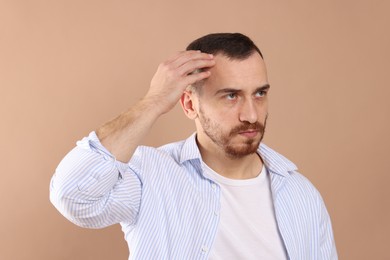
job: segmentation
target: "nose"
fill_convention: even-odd
[[[241,122],[245,122],[253,123],[257,122],[258,118],[258,116],[256,106],[253,100],[251,99],[246,99],[242,105],[240,111],[239,118]]]

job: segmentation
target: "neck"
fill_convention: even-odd
[[[234,179],[246,179],[255,178],[261,171],[263,164],[261,157],[256,153],[255,153],[240,157],[233,157],[225,153],[221,148],[213,147],[207,147],[203,145],[198,141],[198,145],[203,161],[211,168],[219,174],[227,178]]]

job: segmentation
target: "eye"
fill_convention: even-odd
[[[230,93],[226,95],[226,98],[229,100],[233,100],[237,98],[237,94],[235,93]]]
[[[267,93],[267,91],[261,90],[260,90],[256,92],[255,96],[258,97],[264,97]]]

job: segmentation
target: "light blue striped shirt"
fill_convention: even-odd
[[[57,168],[51,180],[50,199],[57,209],[69,220],[79,226],[90,228],[102,228],[113,224],[120,223],[131,252],[129,259],[207,259],[218,229],[219,215],[214,213],[220,211],[220,187],[203,175],[203,164],[196,142],[195,134],[183,141],[156,148],[141,146],[137,148],[129,163],[119,162],[102,146],[94,131],[89,136],[78,142],[76,147],[66,155]],[[338,259],[329,216],[320,194],[304,176],[297,172],[297,167],[291,162],[262,143],[258,150],[271,177],[271,187],[277,224],[287,252],[289,259],[304,260]]]

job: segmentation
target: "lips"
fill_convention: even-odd
[[[240,131],[239,134],[244,136],[247,137],[252,138],[256,136],[259,132],[259,130],[249,129],[250,130]]]

